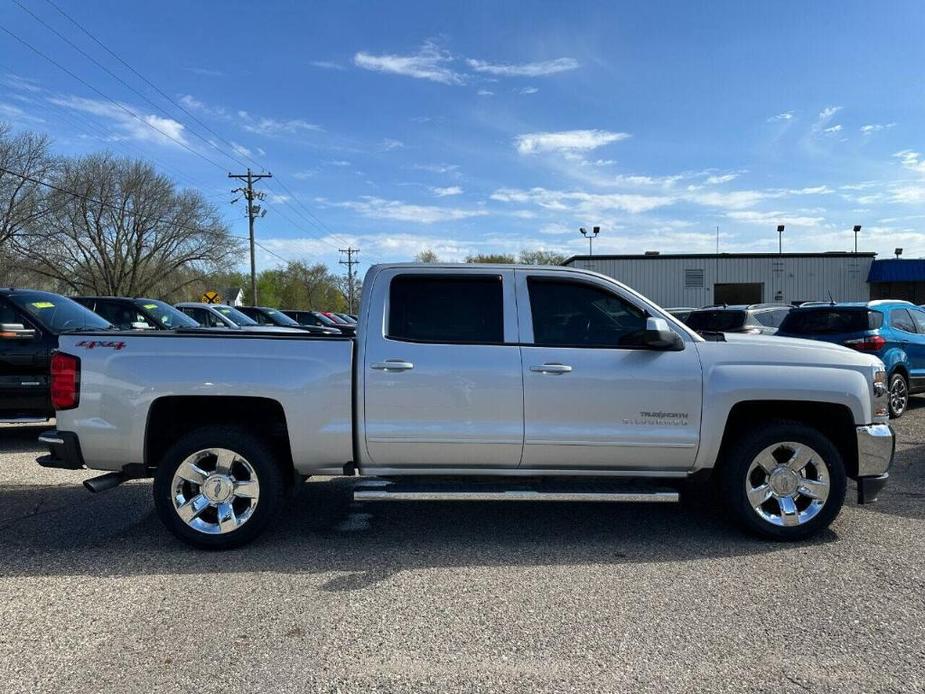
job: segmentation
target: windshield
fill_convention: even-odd
[[[165,329],[172,329],[180,327],[199,327],[199,324],[193,319],[172,306],[160,300],[144,299],[138,299],[135,303],[138,308],[161,327]]]
[[[226,305],[221,305],[212,307],[223,316],[234,323],[239,326],[255,326],[259,324],[256,321],[234,308]]]
[[[705,311],[695,311],[690,314],[686,322],[689,327],[697,331],[719,332],[740,330],[746,321],[746,311],[736,310],[707,310]]]
[[[32,317],[42,326],[54,333],[72,330],[104,330],[112,328],[111,324],[100,316],[72,300],[59,295],[47,292],[32,291],[30,292],[17,292],[7,297],[16,305]]]
[[[798,309],[791,312],[781,324],[779,332],[799,335],[822,334],[833,334],[861,332],[878,328],[882,325],[882,314],[864,309],[826,308]]]
[[[265,315],[271,318],[276,325],[299,327],[300,324],[295,320],[276,309],[268,308],[261,309]]]

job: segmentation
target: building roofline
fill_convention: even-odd
[[[674,259],[733,259],[756,258],[760,259],[789,258],[874,258],[877,254],[873,252],[846,252],[836,251],[834,252],[794,253],[721,253],[662,254],[593,255],[573,255],[562,263],[567,266],[578,260],[641,260]]]

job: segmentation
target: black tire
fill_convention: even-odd
[[[905,412],[908,407],[909,399],[909,386],[908,379],[900,372],[895,372],[890,378],[890,387],[888,395],[889,417],[895,419],[901,417]]]
[[[185,542],[198,548],[218,550],[241,546],[253,540],[273,521],[284,504],[287,487],[283,470],[271,447],[262,440],[238,428],[229,426],[214,426],[197,429],[181,437],[164,455],[155,472],[153,490],[155,506],[162,522],[172,533]],[[175,503],[174,476],[180,466],[189,456],[209,448],[218,448],[232,451],[245,461],[254,474],[259,485],[259,495],[248,518],[237,528],[221,534],[210,534],[192,527],[179,516]],[[207,494],[202,487],[194,487],[190,494]],[[203,466],[208,467],[208,458],[204,458]]]
[[[719,486],[724,500],[735,521],[746,530],[763,538],[781,541],[796,541],[805,539],[828,527],[837,516],[843,506],[847,484],[847,476],[842,458],[836,446],[825,436],[813,428],[797,422],[775,421],[741,437],[731,445],[721,462],[719,473]],[[791,442],[807,446],[816,452],[827,472],[829,485],[828,496],[813,517],[797,525],[787,526],[775,524],[764,517],[754,508],[748,498],[747,487],[750,483],[749,470],[762,452],[773,445],[784,442]],[[775,501],[769,498],[772,512]],[[759,470],[753,470],[752,474],[764,474]],[[809,498],[799,503],[809,503]],[[784,514],[780,512],[781,522]]]

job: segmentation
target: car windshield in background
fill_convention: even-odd
[[[256,321],[231,306],[223,305],[218,305],[213,307],[222,315],[237,325],[243,327],[247,327],[259,325]]]
[[[695,331],[719,332],[740,330],[744,325],[746,318],[746,312],[739,310],[711,310],[707,311],[695,311],[690,314],[687,320],[687,325]]]
[[[50,293],[38,292],[18,292],[9,296],[10,300],[27,313],[36,319],[38,323],[55,333],[71,330],[104,330],[112,327],[108,321],[81,305],[65,297]]]
[[[862,332],[879,328],[882,324],[882,314],[862,308],[855,309],[828,307],[823,308],[799,309],[792,311],[784,320],[780,327],[779,332],[783,333],[812,335],[817,334],[833,334]]]
[[[298,322],[276,309],[264,309],[264,312],[268,315],[279,325],[298,327],[301,325]]]
[[[147,299],[140,299],[135,302],[137,307],[148,315],[161,325],[164,329],[171,329],[179,327],[200,327],[198,323],[193,319],[172,306],[162,301]]]

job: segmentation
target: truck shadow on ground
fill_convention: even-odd
[[[153,510],[149,482],[133,482],[96,497],[75,486],[0,487],[0,576],[90,575],[95,576],[240,572],[333,573],[321,587],[328,591],[352,591],[372,586],[404,570],[482,566],[513,566],[618,565],[630,562],[654,563],[726,558],[779,551],[789,546],[747,537],[727,522],[706,493],[682,504],[639,504],[508,502],[353,502],[351,479],[312,480],[300,490],[276,526],[250,546],[228,552],[202,552],[184,546],[163,528]],[[838,538],[830,529],[808,545],[822,545]]]
[[[39,451],[44,452],[44,446],[37,441],[39,434],[54,428],[54,422],[32,425],[0,426],[0,454],[9,453],[16,453],[30,451]]]

